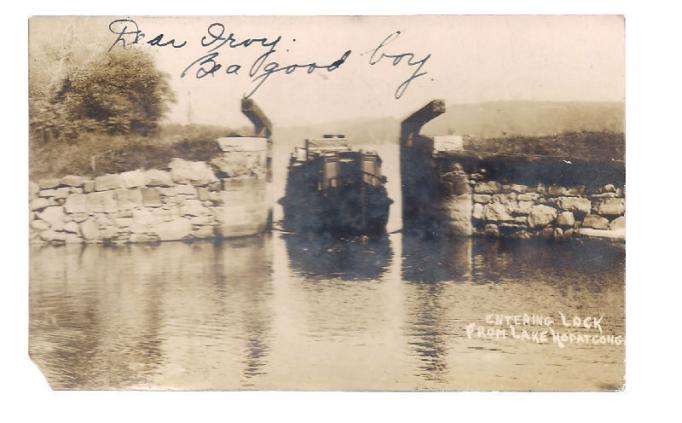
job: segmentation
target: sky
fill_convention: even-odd
[[[159,68],[170,75],[170,83],[178,98],[167,117],[170,122],[212,124],[233,127],[248,125],[240,110],[240,98],[249,94],[277,126],[296,126],[362,118],[403,117],[432,99],[444,99],[446,104],[494,101],[624,101],[624,19],[618,16],[366,16],[360,17],[199,17],[167,18],[144,17],[78,18],[81,38],[93,31],[92,40],[106,50],[114,43],[125,26],[131,32],[134,25],[145,34],[138,44],[156,57]],[[193,61],[212,53],[218,53],[213,59],[221,68],[198,80],[196,73],[201,66],[196,64],[183,72]],[[50,30],[50,20],[68,18],[42,18],[31,22],[32,33]],[[268,76],[259,88],[254,80],[270,62],[278,62],[270,67],[283,69]],[[258,57],[274,49],[254,76],[249,75],[250,68]],[[226,44],[213,50],[221,33],[226,39],[232,32],[235,48]],[[147,44],[162,33],[161,44],[174,39],[179,48]],[[114,48],[123,48],[123,41],[130,45],[137,34],[122,34]],[[306,65],[314,62],[321,67],[308,74],[308,67],[290,67],[290,75],[283,71],[289,65]],[[416,74],[400,97],[396,99],[396,88]],[[341,59],[349,51],[344,62],[330,72],[326,67]],[[108,26],[113,19],[133,19],[114,24],[111,31]],[[256,39],[247,48],[242,44],[246,39]],[[237,74],[227,74],[228,68]]]

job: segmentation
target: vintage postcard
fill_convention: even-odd
[[[625,381],[625,102],[624,17],[620,16],[425,16],[32,17],[29,22],[29,124],[30,356],[55,390],[622,391]]]

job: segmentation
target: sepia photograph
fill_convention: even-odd
[[[400,16],[32,16],[28,22],[28,286],[28,353],[52,390],[255,391],[621,391],[625,389],[626,140],[625,125],[625,17],[618,15],[414,15]]]

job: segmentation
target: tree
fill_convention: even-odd
[[[78,122],[82,129],[87,130],[103,131],[112,134],[123,134],[132,133],[148,135],[156,131],[159,122],[168,109],[168,103],[174,101],[174,95],[168,83],[168,76],[156,69],[153,59],[148,53],[138,49],[116,49],[98,56],[93,60],[69,73],[64,80],[61,88],[55,98],[55,102],[63,104],[65,112],[72,121]]]
[[[36,118],[33,122],[36,130],[44,133],[47,129],[53,137],[72,137],[74,133],[91,132],[105,132],[111,134],[126,134],[130,133],[149,135],[155,132],[161,119],[168,109],[168,103],[174,101],[174,96],[169,84],[167,75],[157,70],[152,57],[146,52],[136,49],[117,49],[98,55],[92,60],[68,72],[55,96],[46,103],[37,103],[34,109]]]

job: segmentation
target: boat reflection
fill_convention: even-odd
[[[306,234],[286,234],[282,236],[285,242],[292,271],[310,280],[325,280],[332,279],[366,281],[379,279],[383,275],[390,263],[392,251],[388,237],[384,237],[368,239],[340,240],[329,237]]]

